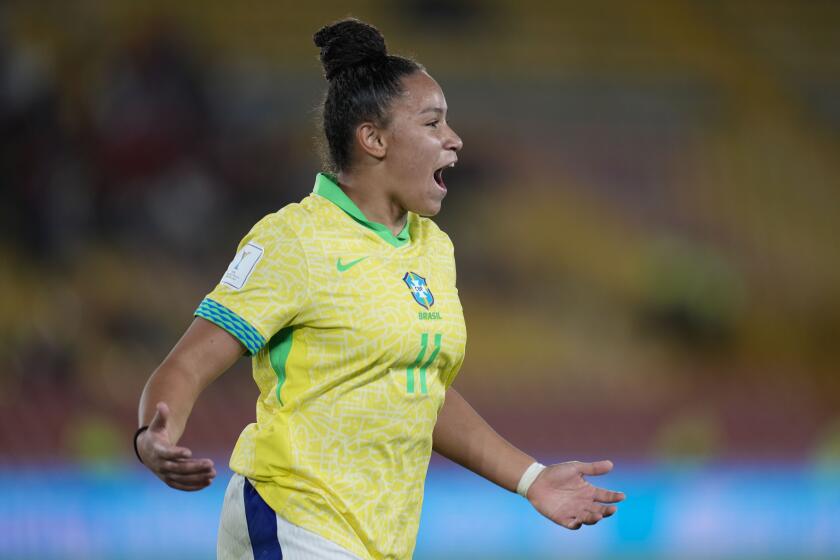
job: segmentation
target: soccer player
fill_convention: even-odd
[[[294,559],[407,559],[414,553],[424,481],[432,449],[510,491],[519,491],[542,515],[571,530],[612,515],[623,494],[594,487],[583,477],[611,471],[611,462],[568,462],[545,467],[495,433],[451,385],[464,357],[466,331],[456,283],[452,241],[428,217],[437,214],[447,190],[442,173],[456,163],[463,142],[447,124],[447,105],[440,87],[418,62],[387,54],[382,34],[369,25],[350,18],[325,27],[314,35],[329,86],[323,109],[323,124],[334,174],[317,174],[313,194],[264,218],[247,234],[219,284],[200,304],[190,327],[150,378],[141,397],[135,446],[141,461],[170,487],[196,491],[210,484],[216,473],[211,460],[193,458],[190,450],[178,445],[192,407],[202,390],[245,353],[253,357],[253,376],[260,390],[256,422],[244,428],[229,462],[233,472],[222,509],[218,546],[219,558],[281,558]]]

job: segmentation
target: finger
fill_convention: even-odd
[[[175,472],[182,474],[194,472],[213,470],[214,465],[213,461],[209,459],[183,459],[181,460],[171,460],[163,461],[160,466],[160,471]]]
[[[169,410],[168,405],[164,402],[158,402],[156,406],[156,412],[152,420],[149,425],[149,430],[153,432],[164,431],[169,418]]]
[[[617,510],[617,506],[607,505],[594,505],[586,509],[591,513],[597,514],[605,518],[615,514]]]
[[[182,460],[191,458],[192,454],[191,450],[185,447],[165,445],[159,442],[156,442],[153,447],[154,451],[161,459],[168,460]]]
[[[617,511],[618,508],[615,506],[609,505],[607,506],[601,506],[603,507],[599,510],[603,516],[604,517],[608,517],[614,515]]]
[[[206,473],[185,475],[181,474],[170,474],[166,476],[166,479],[187,486],[205,486],[211,483],[216,475],[215,471]]]
[[[212,461],[208,459],[203,459],[199,460],[165,461],[159,466],[159,471],[164,474],[168,474],[173,473],[182,475],[204,473],[211,471],[215,471],[214,466]]]
[[[199,463],[195,463],[183,465],[179,464],[176,462],[166,462],[155,471],[162,475],[167,476],[172,474],[181,475],[204,475],[216,472],[215,468]]]
[[[576,518],[572,518],[560,524],[568,529],[573,530],[578,530],[581,526],[581,521]]]
[[[581,522],[586,525],[594,525],[604,517],[600,512],[589,511],[581,518]]]
[[[164,482],[169,486],[176,489],[184,491],[197,491],[205,488],[210,485],[209,481],[205,483],[201,484],[183,484],[179,482],[170,480],[164,479]]]
[[[604,460],[591,463],[580,463],[577,465],[578,469],[581,474],[593,476],[594,475],[601,475],[610,472],[613,468],[613,463],[608,460]]]
[[[593,501],[604,503],[615,503],[623,501],[627,496],[622,492],[616,492],[596,487],[593,496]]]

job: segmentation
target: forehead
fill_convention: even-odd
[[[425,72],[419,71],[407,76],[402,79],[402,83],[404,90],[401,95],[394,98],[394,102],[392,107],[394,111],[402,111],[414,113],[418,113],[430,108],[437,108],[445,111],[447,107],[443,93],[436,81]]]

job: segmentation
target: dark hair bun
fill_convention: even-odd
[[[320,60],[324,68],[326,80],[331,80],[336,74],[344,69],[387,58],[387,52],[384,38],[380,32],[374,27],[356,19],[346,19],[341,21],[325,26],[315,33],[313,38],[315,45],[320,48]]]

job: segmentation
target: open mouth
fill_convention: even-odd
[[[443,169],[445,168],[439,168],[434,172],[433,176],[435,181],[441,188],[446,189],[445,182],[444,184],[442,173],[443,175]]]
[[[446,190],[446,186],[443,177],[443,171],[448,168],[454,167],[455,163],[454,162],[435,170],[433,175],[435,182],[444,190]]]

